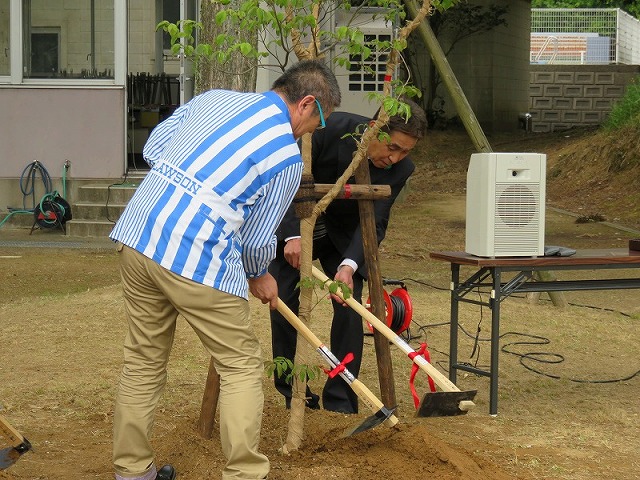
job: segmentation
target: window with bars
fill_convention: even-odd
[[[352,55],[349,57],[350,67],[349,71],[348,90],[355,92],[374,92],[383,90],[386,65],[388,56],[387,52],[378,52],[374,50],[371,56],[364,61],[360,55]],[[391,36],[388,30],[387,31],[378,33],[372,33],[365,35],[365,44],[373,48],[380,42],[391,42]]]

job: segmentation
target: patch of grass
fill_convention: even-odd
[[[640,125],[640,76],[634,79],[628,86],[624,96],[613,106],[612,110],[604,124],[605,130],[615,130],[632,125]]]

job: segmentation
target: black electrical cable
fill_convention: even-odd
[[[564,362],[564,358],[561,354],[549,352],[530,352],[522,354],[509,350],[508,346],[521,345],[549,345],[552,341],[546,337],[518,332],[507,332],[500,335],[500,340],[509,335],[517,335],[537,340],[526,342],[513,342],[505,344],[500,348],[502,352],[519,357],[519,363],[526,369],[534,373],[554,379],[561,379],[565,377],[546,373],[536,369],[524,362],[529,361],[550,364],[558,364]],[[478,367],[477,362],[480,355],[481,342],[490,342],[491,338],[482,338],[480,335],[484,309],[480,306],[480,318],[476,332],[473,334],[467,331],[462,325],[458,324],[458,329],[474,341],[471,357],[476,356],[476,362],[473,366]],[[575,383],[596,384],[615,383],[630,380],[640,375],[640,370],[627,376],[613,379],[599,379],[595,380],[572,378],[566,379]],[[568,305],[583,308],[587,308],[617,313],[632,319],[632,315],[613,309],[574,303]],[[406,277],[397,281],[411,281],[438,290],[448,291],[451,289],[436,286],[427,282]],[[422,332],[428,328],[450,325],[450,322],[444,322],[422,325],[412,319],[412,323],[418,324],[418,331]],[[488,295],[489,291],[482,291],[478,287],[477,292],[479,296],[484,293]],[[439,351],[430,347],[430,349],[448,357],[446,352]],[[525,298],[524,296],[510,295],[514,298]],[[391,297],[392,304],[395,297]]]
[[[561,354],[550,352],[528,352],[522,354],[511,350],[507,347],[521,345],[548,345],[552,342],[549,338],[537,335],[511,331],[503,333],[499,337],[500,341],[509,335],[516,335],[536,340],[534,341],[523,341],[506,343],[501,346],[501,351],[505,353],[519,357],[519,363],[526,369],[534,373],[554,379],[563,379],[564,377],[543,372],[525,363],[526,360],[546,364],[558,364],[564,362],[565,358]],[[624,377],[611,379],[599,379],[595,380],[571,378],[566,379],[575,383],[594,384],[615,383],[629,380],[640,374],[640,369],[632,374]],[[479,348],[479,342],[490,342],[491,338],[484,338],[480,337],[480,325],[482,321],[483,307],[481,306],[480,310],[481,318],[478,324],[478,328],[475,335],[468,332],[461,325],[457,325],[461,331],[470,338],[474,338],[474,349]]]
[[[116,220],[112,220],[110,217],[109,212],[109,206],[111,189],[112,187],[121,186],[127,183],[127,181],[129,170],[127,169],[125,173],[125,175],[122,181],[122,182],[110,184],[107,188],[107,197],[105,207],[106,217],[108,221],[114,224],[116,223]]]
[[[399,280],[398,279],[399,282],[406,281],[411,281],[418,284],[422,285],[427,286],[436,290],[449,291],[449,288],[441,287],[439,287],[430,283],[424,281],[411,278],[407,277],[406,277]]]
[[[406,315],[406,308],[404,302],[399,298],[395,296],[391,295],[389,297],[391,302],[392,308],[392,318],[390,327],[394,332],[399,333],[403,326],[405,321]]]

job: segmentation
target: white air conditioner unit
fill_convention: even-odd
[[[484,257],[530,256],[544,256],[545,207],[546,155],[533,153],[480,153],[471,155],[467,176],[466,215],[466,253]]]

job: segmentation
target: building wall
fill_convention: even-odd
[[[35,160],[42,163],[52,177],[60,180],[66,160],[71,164],[67,175],[72,179],[88,179],[121,178],[124,166],[125,138],[125,93],[123,88],[111,87],[77,89],[63,88],[29,88],[22,86],[18,88],[0,87],[0,105],[12,114],[0,116],[0,166],[0,204],[3,208],[7,205],[22,205],[21,187],[17,182],[26,167]]]
[[[616,101],[624,95],[626,86],[640,73],[640,66],[614,65],[601,66],[595,65],[531,65],[529,93],[529,112],[531,116],[531,130],[535,132],[547,132],[565,130],[572,127],[602,124]]]
[[[473,3],[484,6],[495,4],[508,6],[508,12],[506,16],[507,26],[499,26],[486,33],[474,35],[458,43],[447,58],[482,128],[488,132],[514,130],[518,128],[518,115],[528,109],[529,61],[530,0],[474,0]],[[446,116],[453,116],[459,113],[453,109],[453,102],[445,95]]]
[[[163,65],[157,66],[155,48],[156,50],[156,33],[155,28],[157,24],[156,0],[139,0],[134,2],[129,2],[128,11],[129,16],[128,21],[128,71],[132,73],[138,73],[142,72],[151,73],[159,73]]]

